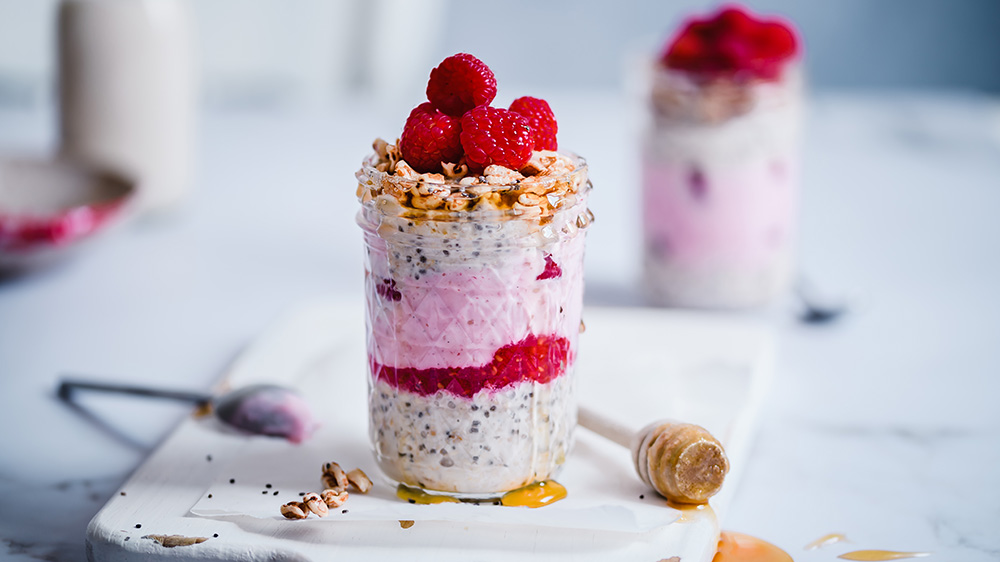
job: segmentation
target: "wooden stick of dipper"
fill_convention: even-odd
[[[641,480],[670,501],[681,503],[702,504],[719,491],[730,466],[721,443],[706,430],[696,425],[665,420],[654,422],[637,432],[584,406],[579,407],[578,424],[631,450],[634,465]]]

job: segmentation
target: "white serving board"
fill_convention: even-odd
[[[378,480],[370,495],[354,494],[345,506],[350,512],[299,521],[284,521],[277,508],[302,492],[319,489],[319,465],[331,460],[378,475],[367,444],[363,312],[361,304],[319,299],[294,308],[244,352],[222,381],[231,388],[263,381],[302,389],[324,425],[308,442],[297,446],[279,440],[233,434],[209,419],[187,418],[141,466],[88,525],[87,552],[92,560],[327,560],[395,560],[401,555],[443,561],[505,559],[552,560],[662,559],[678,556],[686,562],[711,561],[719,533],[718,515],[723,514],[744,466],[758,408],[771,374],[774,340],[760,325],[722,315],[632,308],[584,310],[587,330],[581,337],[577,385],[581,401],[637,428],[664,416],[704,425],[725,443],[733,469],[710,509],[680,512],[671,508],[637,479],[627,450],[581,429],[560,480],[570,492],[566,500],[541,509],[462,505],[416,506],[396,500],[393,489]],[[167,548],[144,536],[151,534],[208,537],[204,543]],[[400,527],[403,518],[417,522],[407,530]]]

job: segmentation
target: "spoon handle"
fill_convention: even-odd
[[[58,389],[58,396],[64,400],[69,400],[75,390],[88,390],[169,399],[200,404],[210,403],[214,397],[206,393],[182,391],[136,386],[127,384],[99,382],[72,378],[65,378],[60,381]]]

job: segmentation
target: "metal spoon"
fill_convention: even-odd
[[[806,288],[807,283],[801,279],[795,285],[794,293],[802,306],[802,310],[799,315],[800,321],[806,324],[817,325],[832,323],[837,320],[848,311],[848,306],[843,303],[820,302],[813,296],[814,292]]]
[[[88,390],[176,400],[210,407],[215,417],[228,426],[249,434],[282,437],[294,443],[302,442],[317,426],[307,402],[294,390],[276,385],[262,384],[250,385],[215,396],[206,393],[154,388],[123,384],[67,378],[60,381],[57,393],[60,399],[71,402],[75,390]]]

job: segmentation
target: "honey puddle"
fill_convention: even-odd
[[[536,508],[545,506],[565,498],[567,494],[566,488],[557,482],[552,480],[537,482],[521,488],[505,493],[501,498],[501,504],[505,506],[524,506],[532,508]]]
[[[930,552],[906,552],[882,550],[858,550],[842,554],[838,558],[848,560],[870,562],[877,562],[930,556]]]
[[[567,496],[566,488],[554,480],[547,480],[534,483],[508,492],[496,498],[480,499],[461,499],[446,495],[429,493],[419,488],[411,487],[401,484],[397,488],[397,497],[410,503],[425,505],[445,503],[473,503],[477,504],[488,503],[507,506],[520,506],[532,508],[542,507],[563,499]]]
[[[407,486],[399,484],[397,488],[397,497],[410,503],[426,505],[444,503],[458,503],[459,500],[451,496],[432,494],[428,493],[421,489]]]
[[[804,547],[807,550],[813,550],[835,544],[841,542],[848,542],[846,535],[839,533],[830,533],[819,538],[811,542]]]
[[[745,534],[723,531],[720,535],[718,550],[712,562],[793,562],[791,556],[779,548],[767,542]]]

